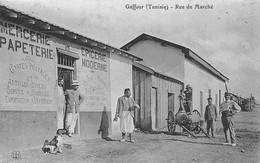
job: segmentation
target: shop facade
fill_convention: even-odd
[[[1,53],[0,86],[0,141],[1,145],[0,149],[0,153],[10,152],[14,150],[21,150],[40,146],[45,139],[51,139],[55,134],[57,129],[64,127],[64,110],[60,105],[58,101],[58,77],[65,78],[65,88],[70,90],[70,84],[74,81],[78,81],[80,85],[79,89],[84,96],[84,101],[80,107],[80,115],[74,132],[79,135],[84,139],[88,139],[100,137],[97,130],[102,129],[102,134],[108,136],[118,133],[118,122],[112,122],[112,117],[115,113],[116,99],[123,94],[123,90],[128,87],[132,90],[132,61],[142,59],[132,54],[70,31],[50,23],[11,9],[4,6],[0,6],[0,49]]]

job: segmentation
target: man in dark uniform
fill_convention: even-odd
[[[217,111],[216,107],[212,102],[212,98],[210,97],[206,100],[208,100],[208,105],[206,106],[205,113],[205,122],[207,122],[207,133],[209,136],[209,131],[211,130],[212,137],[215,138],[215,121],[217,121]]]
[[[236,146],[235,132],[233,126],[234,124],[233,115],[237,114],[241,109],[240,107],[235,101],[231,100],[230,99],[231,95],[229,92],[225,92],[225,100],[220,106],[220,114],[222,114],[221,121],[222,119],[223,128],[226,140],[226,143],[223,143],[223,145],[227,145]]]

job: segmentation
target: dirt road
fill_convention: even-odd
[[[235,118],[236,135],[238,143],[238,146],[234,147],[221,145],[224,141],[224,137],[220,120],[217,123],[217,134],[215,139],[208,139],[202,134],[198,134],[199,139],[190,138],[186,135],[170,135],[166,132],[146,133],[139,131],[134,134],[135,143],[114,141],[107,141],[102,139],[98,139],[86,141],[76,141],[71,143],[72,149],[67,148],[70,143],[63,145],[63,154],[53,155],[50,154],[46,155],[41,155],[40,150],[29,153],[26,156],[22,155],[22,159],[13,162],[27,162],[35,163],[40,162],[44,163],[59,162],[71,162],[75,163],[82,162],[122,162],[146,163],[151,162],[184,163],[226,163],[231,162],[240,163],[247,163],[251,162],[258,163],[260,162],[260,150],[259,145],[260,127],[259,123],[260,115],[260,108],[259,106],[252,112],[240,112]],[[120,139],[120,137],[114,139]]]

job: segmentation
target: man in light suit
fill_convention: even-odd
[[[122,133],[122,139],[119,141],[124,142],[125,140],[126,133],[127,134],[129,134],[130,142],[134,143],[134,141],[132,138],[131,134],[133,133],[134,129],[134,123],[133,119],[134,115],[134,109],[136,108],[140,109],[139,105],[135,103],[134,99],[131,96],[131,92],[129,88],[127,88],[124,90],[124,94],[123,96],[118,98],[116,111],[115,120],[114,118],[115,122],[119,116],[120,120],[120,130]]]
[[[68,136],[71,137],[71,136],[74,132],[74,130],[77,120],[79,116],[79,110],[80,104],[84,101],[84,97],[80,92],[78,89],[79,88],[79,84],[78,82],[74,82],[71,84],[72,88],[73,89],[67,90],[66,91],[66,112],[65,127],[68,133]]]
[[[241,111],[241,107],[235,102],[236,101],[230,100],[231,96],[231,93],[227,92],[225,92],[225,101],[221,103],[220,108],[220,115],[222,115],[221,120],[222,120],[223,128],[226,140],[226,142],[222,144],[225,145],[237,146],[236,142],[234,126],[234,122],[233,117],[235,115],[239,112]]]

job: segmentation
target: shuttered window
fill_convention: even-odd
[[[76,59],[70,56],[60,53],[58,53],[58,64],[64,66],[73,67],[74,68],[75,63]]]
[[[58,67],[63,69],[64,72],[64,69],[69,70],[72,72],[72,80],[77,80],[78,73],[77,72],[77,64],[76,60],[80,58],[79,57],[77,53],[75,53],[65,50],[58,48],[57,49],[57,57]]]

